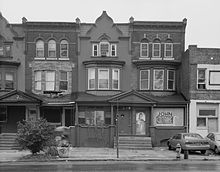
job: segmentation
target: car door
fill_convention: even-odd
[[[209,133],[207,136],[209,144],[210,144],[210,148],[213,149],[214,149],[215,145],[214,140],[215,142],[215,139],[213,133]]]
[[[181,136],[182,135],[178,134],[174,136],[172,140],[171,145],[173,148],[176,148],[176,146],[179,142],[180,144]]]

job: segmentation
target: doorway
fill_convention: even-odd
[[[130,135],[132,134],[131,130],[132,132],[131,123],[131,111],[120,111],[118,115],[120,116],[118,116],[119,126],[119,135]]]

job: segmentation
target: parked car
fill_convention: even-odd
[[[181,147],[182,153],[184,150],[195,151],[199,151],[203,154],[205,154],[206,150],[207,150],[211,147],[210,146],[207,140],[208,139],[205,139],[200,135],[196,133],[179,133],[170,138],[167,143],[169,150],[174,149],[176,149],[176,145],[179,143]]]
[[[218,133],[212,132],[214,133],[209,133],[206,137],[210,145],[210,149],[213,150],[214,150],[215,153],[218,154],[220,153],[220,133]]]

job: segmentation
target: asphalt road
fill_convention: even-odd
[[[150,172],[168,172],[166,171],[173,172],[177,172],[188,171],[199,172],[204,171],[209,172],[216,171],[220,171],[220,161],[131,161],[127,162],[123,161],[95,161],[79,162],[73,161],[75,162],[23,162],[15,163],[17,162],[9,163],[0,163],[0,171],[3,172],[39,172],[37,171],[44,172],[69,172],[73,171],[84,172],[103,172],[101,171],[110,172],[129,172],[133,171],[137,172],[141,172],[145,171]]]

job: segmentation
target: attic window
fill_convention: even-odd
[[[107,41],[104,41],[100,42],[100,53],[102,57],[110,56],[109,55],[109,43]]]

